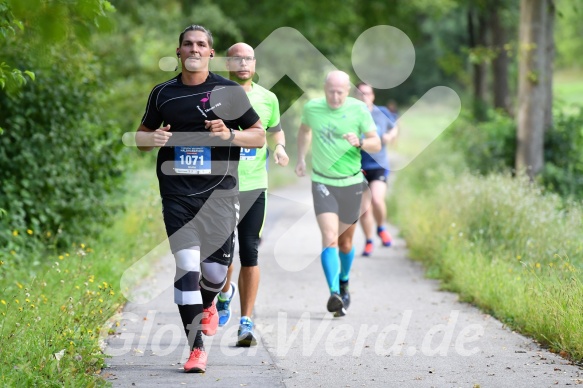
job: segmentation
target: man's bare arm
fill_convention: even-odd
[[[265,144],[265,131],[260,120],[259,120],[248,128],[241,131],[236,129],[231,129],[226,126],[222,120],[214,120],[206,121],[205,124],[206,128],[210,130],[213,137],[218,137],[223,140],[230,140],[235,145],[244,148],[262,148]]]
[[[161,147],[165,145],[168,141],[172,134],[169,130],[170,130],[170,125],[163,127],[159,128],[156,130],[152,130],[141,124],[136,132],[135,139],[138,149],[145,152],[150,151],[156,147]]]
[[[306,172],[306,168],[305,157],[310,146],[312,139],[312,133],[311,128],[304,124],[301,124],[298,133],[298,158],[296,166],[295,171],[298,176],[305,176]]]

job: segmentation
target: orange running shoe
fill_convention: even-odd
[[[388,247],[390,247],[392,243],[392,239],[390,234],[389,233],[389,232],[384,229],[378,231],[378,234],[382,241],[383,246]]]
[[[217,331],[219,320],[218,312],[214,300],[212,304],[209,308],[203,309],[203,313],[201,321],[201,325],[202,333],[208,336],[214,336]]]
[[[364,250],[362,254],[364,256],[370,256],[372,253],[374,248],[373,241],[371,240],[367,240]]]
[[[206,369],[207,359],[207,355],[204,349],[196,348],[191,351],[190,356],[188,360],[184,365],[184,371],[187,373],[204,373]]]

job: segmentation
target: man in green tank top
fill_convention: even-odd
[[[285,148],[285,137],[280,124],[279,102],[276,95],[252,81],[255,71],[254,48],[244,43],[237,43],[227,50],[227,65],[229,72],[229,78],[242,86],[267,132],[267,145],[261,148],[247,149],[242,147],[238,169],[239,185],[240,221],[237,228],[241,266],[238,282],[241,307],[237,346],[253,346],[257,343],[253,329],[254,324],[251,318],[259,284],[260,274],[258,263],[258,247],[265,218],[266,200],[266,192],[268,181],[266,166],[267,160],[267,146],[273,152],[274,162],[282,167],[287,165],[289,161]],[[233,268],[231,264],[228,271],[227,280],[222,291],[218,296],[219,326],[225,326],[231,317],[230,304],[237,290],[237,286],[231,280]]]
[[[332,71],[327,75],[324,87],[325,97],[311,100],[304,106],[298,137],[298,160],[295,171],[298,176],[305,176],[306,170],[305,157],[311,144],[312,158],[312,193],[317,221],[321,231],[323,248],[321,255],[321,261],[330,292],[327,309],[337,317],[345,315],[350,302],[348,287],[350,271],[355,254],[352,240],[360,213],[360,204],[363,190],[368,189],[361,171],[361,150],[372,153],[377,152],[381,149],[381,143],[373,120],[366,105],[361,101],[348,96],[350,88],[350,80],[348,74],[340,71]]]

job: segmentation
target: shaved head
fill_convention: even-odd
[[[328,73],[325,80],[325,84],[330,84],[343,85],[349,88],[350,86],[350,78],[348,74],[342,71],[336,70]]]
[[[242,51],[248,52],[252,53],[249,55],[253,56],[254,52],[253,48],[249,45],[245,43],[241,42],[237,43],[236,43],[230,47],[227,51],[227,55],[228,57],[235,56],[235,54]]]
[[[350,79],[348,74],[342,71],[335,70],[328,73],[326,77],[324,88],[326,96],[327,103],[331,109],[338,109],[343,105],[348,95],[350,88]]]
[[[227,68],[229,72],[229,78],[243,86],[248,91],[251,86],[253,77],[255,73],[255,65],[254,50],[250,45],[240,42],[231,46],[227,51]]]

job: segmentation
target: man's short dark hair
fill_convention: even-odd
[[[214,47],[213,46],[213,39],[212,34],[209,30],[204,27],[200,25],[193,24],[185,28],[179,37],[179,47],[181,46],[184,38],[185,33],[189,31],[200,31],[206,34],[208,43],[210,48]]]

